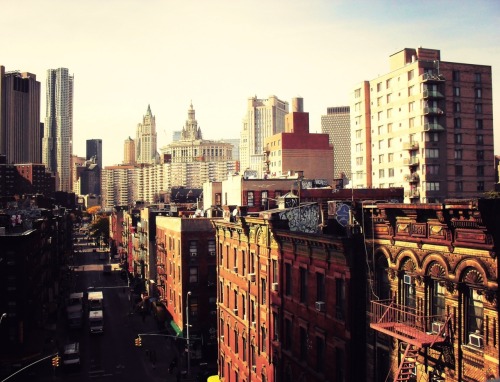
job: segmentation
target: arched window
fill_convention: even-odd
[[[390,283],[388,273],[388,265],[387,260],[384,255],[379,255],[376,261],[375,268],[375,293],[380,300],[386,300],[391,298],[390,293]]]

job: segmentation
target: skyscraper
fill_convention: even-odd
[[[59,68],[47,70],[46,99],[46,115],[44,127],[43,148],[42,159],[48,171],[55,175],[56,179],[56,191],[62,191],[71,192],[72,188],[71,163],[73,131],[73,93],[74,77],[70,75],[67,68]]]
[[[282,101],[273,95],[266,99],[257,99],[257,97],[249,98],[247,104],[247,112],[243,122],[243,127],[240,137],[240,167],[242,171],[249,169],[257,171],[258,176],[262,178],[264,159],[264,142],[265,138],[284,131],[285,125],[285,116],[288,112],[289,107],[288,102]]]
[[[135,156],[135,141],[130,137],[128,137],[124,142],[124,157],[123,164],[126,164],[133,165],[136,163]]]
[[[157,136],[155,118],[152,114],[150,106],[148,105],[147,113],[143,118],[143,122],[138,124],[137,128],[135,144],[136,154],[135,158],[137,164],[154,164],[156,161],[158,156],[157,151]]]
[[[96,164],[102,169],[103,162],[102,159],[102,139],[91,139],[86,141],[86,160],[92,160],[92,158],[95,158],[94,163]]]
[[[321,115],[321,132],[329,134],[329,143],[334,147],[334,155],[333,174],[334,178],[341,178],[343,173],[351,180],[351,146],[350,117],[350,110],[349,106],[341,106],[337,107],[327,107],[327,115]]]
[[[493,122],[492,103],[492,75],[491,66],[441,61],[440,50],[419,48],[415,49],[406,48],[390,56],[390,72],[370,81],[365,81],[354,89],[351,110],[351,147],[354,178],[353,183],[355,187],[405,187],[405,202],[420,203],[442,202],[446,198],[468,198],[481,196],[487,191],[493,190],[494,182]]]
[[[41,163],[41,142],[40,119],[40,82],[36,80],[36,75],[25,72],[21,73],[17,71],[6,72],[4,66],[0,66],[0,154],[5,154],[7,163]]]

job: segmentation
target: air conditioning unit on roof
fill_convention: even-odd
[[[326,308],[325,302],[321,301],[316,301],[315,303],[315,307],[318,312],[323,312],[327,309]]]

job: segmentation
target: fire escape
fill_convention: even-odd
[[[424,315],[415,309],[404,305],[399,304],[392,300],[382,300],[380,301],[371,301],[371,311],[372,315],[370,325],[371,328],[401,341],[400,348],[402,355],[398,370],[393,380],[394,382],[414,380],[416,373],[416,365],[420,349],[430,347],[436,344],[444,343],[450,335],[450,325],[451,314],[445,317],[439,316]]]

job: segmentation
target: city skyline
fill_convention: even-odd
[[[41,93],[46,94],[46,69],[65,67],[74,78],[73,154],[84,156],[87,139],[103,139],[103,166],[118,164],[123,161],[123,141],[134,135],[137,124],[149,104],[156,118],[159,149],[171,142],[172,132],[183,128],[191,101],[197,111],[197,118],[207,140],[238,138],[242,129],[247,99],[251,97],[266,98],[273,95],[289,103],[294,96],[304,98],[304,110],[310,113],[310,132],[321,132],[321,116],[326,115],[328,107],[349,105],[351,92],[360,81],[373,79],[390,69],[386,57],[405,48],[421,47],[442,50],[442,60],[493,66],[494,122],[499,116],[500,88],[495,81],[500,62],[497,26],[500,16],[500,7],[492,1],[460,2],[443,1],[413,4],[393,1],[361,2],[330,1],[296,2],[232,2],[219,0],[210,2],[185,1],[179,4],[168,1],[141,2],[137,0],[122,1],[119,8],[113,1],[104,3],[93,0],[83,3],[68,3],[61,0],[40,3],[32,0],[2,4],[2,11],[14,15],[22,10],[24,28],[19,28],[16,17],[8,17],[0,27],[5,38],[1,40],[2,62],[7,71],[17,70],[35,74],[42,85]],[[495,154],[500,151],[500,134],[495,133]],[[41,115],[45,115],[45,100],[42,96]],[[9,38],[15,32],[17,44]],[[32,46],[28,50],[22,40]]]

